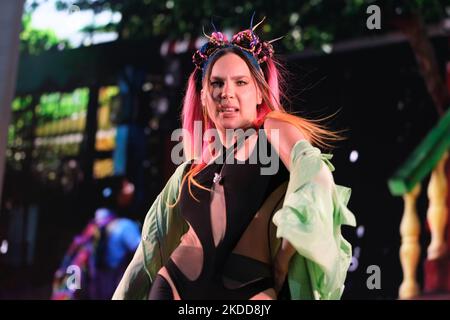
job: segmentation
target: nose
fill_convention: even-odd
[[[225,82],[223,86],[223,89],[221,93],[221,98],[224,99],[228,99],[233,97],[234,95],[234,94],[233,90],[232,85],[229,84],[229,82]]]

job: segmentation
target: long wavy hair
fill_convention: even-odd
[[[216,127],[208,115],[203,110],[201,100],[201,88],[208,89],[211,72],[216,61],[225,55],[232,53],[237,55],[246,63],[255,82],[262,95],[262,102],[257,109],[257,116],[253,124],[254,129],[258,129],[266,119],[271,118],[287,122],[295,126],[309,142],[320,147],[331,148],[330,143],[341,139],[339,133],[328,129],[319,122],[324,119],[310,120],[288,113],[281,104],[281,98],[288,100],[283,93],[286,84],[282,74],[283,66],[276,59],[271,58],[261,65],[261,71],[253,64],[242,50],[236,47],[227,47],[214,54],[208,64],[202,80],[202,71],[196,68],[189,76],[186,92],[183,102],[182,117],[182,127],[188,134],[183,139],[185,157],[189,160],[194,160],[194,149],[195,143],[194,126],[197,121],[201,122],[202,136],[205,131]],[[190,195],[197,201],[191,190],[192,184],[203,190],[211,190],[197,183],[195,176],[206,166],[205,153],[209,152],[208,141],[201,141],[201,158],[194,162],[182,179],[180,190],[187,179]],[[176,202],[169,206],[174,206],[179,202],[180,192]]]

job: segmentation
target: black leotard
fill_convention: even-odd
[[[279,168],[275,175],[261,175],[261,167],[270,167],[261,163],[261,146],[263,154],[271,153],[277,156],[276,152],[271,146],[261,127],[258,136],[258,141],[248,159],[244,162],[235,159],[233,164],[220,164],[215,161],[207,166],[195,176],[196,181],[204,187],[213,188],[215,174],[221,172],[222,179],[218,183],[222,185],[225,198],[226,210],[226,224],[220,241],[215,245],[212,227],[210,207],[212,193],[192,185],[191,189],[198,202],[189,193],[187,181],[182,187],[180,201],[180,213],[194,231],[201,245],[203,252],[202,258],[195,256],[190,256],[181,263],[197,263],[201,266],[201,270],[195,279],[190,279],[179,269],[180,261],[176,264],[172,258],[166,263],[166,268],[179,294],[182,299],[248,299],[258,293],[273,287],[273,282],[271,265],[243,255],[232,253],[238,242],[267,197],[279,186],[288,179],[288,172],[278,157]],[[231,148],[222,150],[222,154],[228,155],[236,145]],[[252,248],[261,245],[266,242],[252,244]],[[192,259],[203,259],[203,261],[193,261]],[[255,156],[258,161],[251,163]],[[261,239],[269,235],[261,234]]]

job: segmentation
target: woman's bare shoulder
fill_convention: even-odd
[[[278,154],[285,165],[289,170],[290,162],[290,156],[292,149],[297,142],[306,138],[301,131],[294,125],[286,121],[281,120],[279,119],[269,118],[264,121],[264,130],[267,137],[269,141],[272,145]]]

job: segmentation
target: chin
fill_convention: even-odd
[[[236,123],[234,123],[230,121],[226,122],[223,122],[222,124],[223,128],[228,129],[234,129],[239,128],[239,125]]]
[[[239,121],[233,120],[228,120],[226,121],[222,121],[222,125],[224,129],[238,129],[243,127],[243,124]]]
[[[238,117],[231,117],[229,118],[221,118],[217,119],[221,125],[222,127],[227,128],[233,128],[239,125],[240,121],[241,122]]]
[[[252,122],[249,120],[245,120],[239,117],[233,117],[228,118],[225,118],[217,119],[218,121],[219,127],[222,127],[224,129],[233,129],[246,128],[252,125]]]

